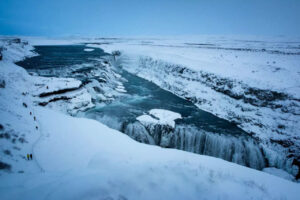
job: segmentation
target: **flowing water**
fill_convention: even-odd
[[[290,169],[291,163],[279,155],[278,156],[261,145],[257,141],[235,125],[225,120],[215,116],[198,108],[190,102],[160,88],[151,82],[138,77],[119,68],[113,69],[124,78],[123,84],[128,93],[119,96],[109,103],[104,103],[98,102],[95,107],[88,110],[81,115],[90,118],[95,119],[113,128],[121,131],[137,141],[155,145],[159,145],[168,148],[174,148],[196,153],[217,157],[246,166],[260,170],[266,167],[278,167],[286,170]],[[41,75],[46,76],[60,76],[75,77],[70,73],[66,75],[62,72],[75,65],[82,66],[82,73],[85,73],[87,66],[96,66],[100,58],[108,55],[100,49],[88,52],[84,51],[85,45],[68,45],[66,46],[37,46],[36,51],[41,55],[39,56],[27,59],[17,64],[25,68],[30,72],[36,72]],[[174,129],[161,125],[144,126],[135,119],[137,117],[155,108],[164,109],[182,114],[182,119],[177,119],[175,128]],[[88,75],[78,78],[84,81]]]

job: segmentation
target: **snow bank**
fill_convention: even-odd
[[[149,115],[150,114],[160,119],[160,120],[173,121],[177,119],[181,119],[181,115],[178,113],[167,110],[161,109],[152,109],[149,111]]]
[[[173,128],[175,127],[175,120],[181,118],[181,115],[178,113],[162,109],[153,109],[149,111],[149,113],[150,115],[143,115],[136,118],[139,121],[146,126],[150,124],[158,124],[165,125],[169,126]],[[156,118],[151,117],[150,114],[151,115],[155,117]]]
[[[56,77],[49,78],[39,77],[35,77],[36,80],[38,80],[38,84],[37,82],[36,85],[39,86],[35,88],[35,91],[33,91],[34,95],[41,96],[48,96],[54,93],[58,93],[61,91],[77,89],[82,85],[81,81],[71,78],[54,78]]]
[[[23,59],[28,56],[35,56],[36,54],[32,52],[33,48],[31,45],[28,45],[28,42],[22,40],[18,38],[11,37],[7,37],[1,36],[0,39],[0,50],[2,49],[3,58],[2,62],[14,62],[19,61]]]
[[[294,179],[294,177],[288,173],[280,169],[269,167],[271,168],[264,168],[262,171],[276,176],[279,177],[283,178],[287,180],[293,181]]]
[[[84,51],[89,52],[94,51],[94,49],[89,48],[85,48]]]
[[[119,85],[114,89],[117,91],[122,93],[126,93],[127,92],[124,86],[123,85]]]
[[[297,183],[290,182],[268,174],[244,167],[215,158],[198,155],[171,149],[164,149],[154,146],[149,146],[135,142],[125,135],[117,131],[113,130],[98,122],[88,119],[74,118],[45,109],[35,108],[40,125],[42,138],[37,144],[34,150],[36,159],[45,172],[41,173],[37,172],[18,174],[2,174],[0,188],[1,199],[17,199],[21,197],[25,199],[72,199],[76,198],[91,199],[103,199],[107,198],[116,199],[124,198],[129,199],[214,199],[222,198],[235,199],[297,199],[300,187]]]
[[[160,121],[154,118],[149,115],[142,115],[136,118],[136,119],[146,126],[149,124],[158,124],[159,122]]]

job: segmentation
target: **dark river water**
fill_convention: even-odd
[[[88,111],[87,110],[87,115],[92,115],[92,113],[102,116],[110,116],[121,121],[128,120],[132,121],[133,120],[140,115],[154,108],[164,109],[180,113],[184,119],[178,119],[176,124],[190,124],[211,132],[235,135],[243,135],[245,132],[233,124],[223,119],[217,117],[196,107],[194,104],[171,93],[162,89],[153,83],[139,77],[119,68],[118,68],[117,74],[118,73],[127,80],[123,83],[127,91],[127,95],[123,96],[108,104],[96,107]],[[76,65],[95,62],[95,59],[101,57],[108,55],[102,50],[96,47],[93,52],[83,51],[86,47],[83,45],[61,45],[59,46],[36,46],[35,50],[40,56],[33,57],[17,63],[19,65],[32,72],[41,72],[41,68],[44,71],[43,76],[60,76],[59,72],[61,68],[65,68]]]
[[[124,70],[119,72],[128,82],[123,82],[128,95],[123,96],[109,104],[102,107],[97,107],[88,111],[98,115],[110,116],[121,121],[128,120],[132,121],[137,117],[150,110],[155,108],[168,110],[182,114],[182,119],[177,119],[175,124],[186,124],[193,125],[201,129],[212,132],[234,135],[244,135],[245,132],[231,123],[215,116],[198,108],[193,104],[191,102],[181,98],[167,91],[162,89],[153,83],[138,77]]]
[[[150,140],[143,140],[142,137],[152,138],[152,144],[158,145],[170,148],[175,148],[200,154],[208,155],[220,158],[256,169],[262,169],[265,167],[276,167],[286,169],[287,165],[285,160],[275,162],[273,156],[269,156],[261,145],[254,139],[235,125],[200,109],[187,100],[180,98],[173,94],[160,88],[153,83],[138,77],[120,68],[116,68],[113,70],[124,78],[123,84],[128,93],[119,96],[109,103],[100,103],[88,110],[83,115],[86,117],[95,119],[111,127],[119,130],[139,141],[151,144]],[[82,65],[82,73],[87,68],[85,64],[96,65],[100,58],[109,56],[102,50],[97,48],[92,51],[84,51],[85,45],[62,45],[58,46],[36,46],[35,51],[40,55],[16,63],[31,72],[35,72],[44,76],[71,77],[78,78],[70,73],[61,73],[75,65],[79,66]],[[182,119],[177,119],[175,129],[171,130],[156,126],[150,127],[143,127],[135,118],[153,109],[158,109],[165,109],[182,114]],[[86,81],[87,76],[80,76],[79,80]],[[162,141],[168,141],[163,146]]]

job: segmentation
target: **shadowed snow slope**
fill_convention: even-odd
[[[154,146],[146,145],[133,141],[127,136],[92,120],[69,117],[49,110],[37,108],[37,117],[40,121],[40,125],[42,132],[42,138],[35,148],[35,156],[40,165],[44,169],[45,173],[35,172],[20,174],[2,174],[0,186],[1,199],[48,199],[104,199],[110,197],[114,199],[166,199],[215,199],[219,198],[226,199],[279,199],[285,197],[289,199],[297,199],[297,195],[300,188],[298,184],[291,182],[254,170],[211,157],[202,156],[181,151],[161,148]]]
[[[32,103],[33,97],[31,92],[35,88],[34,82],[38,78],[32,79],[26,71],[11,63],[0,61],[0,78],[6,80],[6,86],[0,89],[0,115],[4,128],[11,136],[20,134],[27,139],[26,143],[13,143],[8,139],[0,138],[1,148],[12,148],[18,145],[19,151],[13,151],[12,155],[4,155],[1,151],[1,162],[5,162],[11,165],[11,172],[0,170],[0,200],[25,199],[51,199],[55,200],[62,199],[152,199],[280,199],[297,199],[300,188],[299,184],[282,179],[265,173],[224,161],[220,159],[204,156],[177,150],[167,149],[139,143],[131,139],[127,136],[96,121],[88,119],[70,117],[61,113],[40,107]],[[20,155],[24,155],[32,150],[34,161],[28,161]],[[28,111],[34,111],[37,120],[34,122]],[[22,91],[28,92],[28,95],[22,96]],[[25,100],[27,107],[21,105]],[[34,125],[38,125],[39,129],[35,130]],[[11,79],[15,81],[7,81]]]

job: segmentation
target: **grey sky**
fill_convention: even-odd
[[[185,0],[100,0],[23,0],[0,0],[0,34],[8,35],[12,34],[17,35],[61,36],[72,35],[124,36],[143,35],[186,35],[209,34],[260,35],[295,35],[300,36],[300,0]]]

